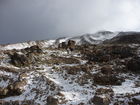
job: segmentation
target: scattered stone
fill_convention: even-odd
[[[57,99],[52,96],[48,96],[47,99],[47,105],[58,105],[59,101],[58,103],[58,99]]]

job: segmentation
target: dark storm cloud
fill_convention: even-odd
[[[139,22],[140,18],[140,14],[139,12],[140,8],[139,5],[140,1],[138,0],[0,0],[0,43],[10,43],[23,41],[28,40],[38,40],[43,39],[54,38],[62,36],[73,35],[77,35],[85,33],[90,33],[101,30],[123,31],[132,30],[139,30],[140,23]]]

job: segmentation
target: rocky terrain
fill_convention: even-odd
[[[97,33],[93,36],[89,35],[71,38],[61,38],[56,40],[44,41],[34,41],[16,44],[1,45],[0,52],[0,105],[140,105],[140,43],[139,45],[140,39],[139,33],[129,32],[130,33],[122,32],[116,36],[114,33],[106,31],[106,32]],[[68,44],[69,40],[75,41],[75,43]],[[107,38],[99,36],[97,35],[105,35]],[[92,37],[93,40],[87,40]],[[74,49],[70,51],[68,49]],[[113,35],[112,37],[109,35]],[[110,36],[109,38],[106,36]]]

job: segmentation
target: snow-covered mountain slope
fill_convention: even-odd
[[[110,39],[119,34],[118,33],[118,32],[103,31],[100,31],[102,32],[98,32],[93,34],[86,34],[79,36],[73,37],[61,38],[57,39],[56,43],[67,42],[68,40],[72,40],[76,41],[77,46],[78,45],[87,44],[98,44],[107,39]]]
[[[0,48],[5,51],[0,51],[0,105],[139,105],[140,101],[140,44],[131,44],[133,43],[125,44],[102,44],[92,45],[97,41],[98,43],[103,41],[114,36],[115,34],[111,32],[99,32],[93,35],[86,35],[75,37],[60,38],[56,40],[42,41],[34,41],[16,44],[6,45]],[[65,49],[61,48],[50,47],[69,40],[70,39],[75,40],[79,45],[73,52],[69,52]],[[80,44],[84,44],[91,43],[87,46],[80,46]],[[11,49],[23,49],[21,50],[13,50]],[[37,45],[39,46],[32,46]]]
[[[30,65],[25,66],[20,66],[20,67],[13,65],[9,62],[11,59],[15,59],[17,58],[9,58],[6,53],[4,57],[0,54],[1,63],[0,61],[0,78],[1,76],[0,85],[0,104],[5,105],[26,105],[24,104],[31,105],[117,105],[115,104],[124,105],[129,105],[128,103],[133,100],[131,99],[140,100],[140,77],[138,74],[134,74],[130,72],[119,72],[114,68],[116,67],[120,69],[124,67],[124,65],[117,65],[115,60],[110,61],[112,69],[113,73],[108,67],[104,74],[101,70],[102,66],[108,64],[102,63],[98,63],[88,64],[88,60],[83,60],[83,56],[79,52],[75,52],[68,54],[65,50],[49,49],[41,49],[44,51],[41,53],[36,55],[32,54],[37,60]],[[111,79],[107,80],[107,78],[110,77],[110,74],[105,74],[111,71],[112,73]],[[95,77],[99,75],[99,79],[95,81]],[[124,62],[125,59],[120,59],[120,62]],[[114,80],[114,77],[119,79],[117,80]],[[24,63],[20,61],[16,63]],[[20,52],[19,55],[24,53]],[[104,83],[104,81],[108,81],[108,82]],[[34,59],[26,58],[32,60]],[[118,85],[117,81],[120,83]],[[27,62],[26,60],[23,62]],[[16,59],[18,60],[21,58]],[[104,84],[99,84],[102,83]]]
[[[0,50],[7,50],[18,49],[22,49],[36,45],[38,45],[44,47],[48,47],[54,44],[55,42],[55,40],[44,40],[42,41],[30,41],[21,43],[11,44],[4,45],[0,45]]]
[[[55,40],[48,40],[36,41],[32,41],[20,43],[13,44],[1,45],[0,46],[0,50],[5,50],[18,49],[22,49],[33,46],[34,45],[38,45],[42,47],[48,47],[54,45],[52,46],[57,46],[59,43],[66,42],[69,40],[73,40],[75,41],[77,45],[88,44],[98,44],[107,39],[111,39],[112,38],[118,34],[118,32],[112,33],[114,32],[106,31],[101,31],[103,32],[98,32],[94,34],[85,34],[80,36],[72,37],[67,37],[59,38]]]

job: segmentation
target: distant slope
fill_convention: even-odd
[[[0,50],[6,50],[17,49],[21,49],[29,47],[34,45],[38,45],[42,47],[57,46],[58,46],[59,43],[66,42],[69,40],[73,40],[77,42],[76,43],[77,45],[86,44],[97,44],[101,43],[106,40],[109,39],[113,38],[114,36],[118,35],[118,32],[113,33],[115,32],[105,31],[101,31],[93,34],[85,34],[80,36],[72,37],[67,37],[59,38],[55,40],[49,40],[33,41],[25,42],[21,43],[11,44],[4,45],[0,45]]]
[[[40,41],[32,41],[20,43],[13,44],[1,45],[0,46],[0,50],[6,50],[19,49],[23,49],[31,46],[38,45],[44,47],[48,47],[54,44],[55,40],[44,40]]]
[[[140,44],[140,32],[120,32],[119,34],[111,39],[104,41],[104,43],[117,44],[129,44],[127,43],[131,44],[133,43],[136,44]]]
[[[77,46],[78,45],[85,44],[98,44],[107,39],[111,39],[112,38],[118,34],[118,32],[114,33],[109,31],[100,31],[102,32],[98,32],[94,34],[86,34],[79,36],[74,37],[60,38],[56,40],[56,44],[63,42],[67,42],[68,40],[72,40],[76,41]]]

